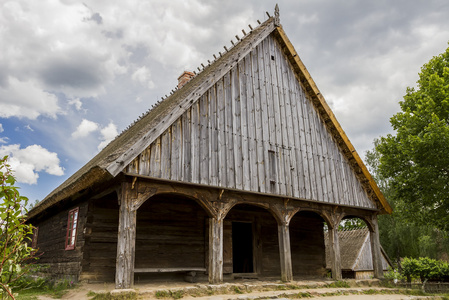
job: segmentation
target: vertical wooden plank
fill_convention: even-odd
[[[233,122],[233,141],[234,147],[233,151],[234,155],[235,171],[235,185],[237,189],[243,189],[243,167],[242,144],[241,114],[242,109],[241,108],[240,88],[239,69],[237,65],[231,70],[232,86],[232,102],[233,106],[232,109],[234,113]]]
[[[277,78],[276,65],[273,51],[274,51],[272,39],[265,39],[263,43],[266,43],[267,47],[265,54],[267,59],[269,59],[270,63],[270,71],[271,77],[268,78],[269,84],[272,88],[273,94],[273,105],[274,109],[275,129],[275,144],[277,148],[278,158],[278,170],[279,168],[277,179],[279,186],[279,194],[284,195],[286,194],[285,169],[284,158],[284,154],[282,150],[283,144],[281,126],[282,128],[280,109],[281,111],[280,105],[279,92]]]
[[[285,282],[293,281],[292,263],[291,258],[291,251],[290,240],[289,227],[287,223],[278,224],[278,229],[279,249],[280,253],[281,275],[281,280]]]
[[[304,188],[304,173],[302,164],[301,159],[300,137],[299,122],[299,118],[297,112],[298,99],[295,90],[296,79],[292,72],[290,65],[286,59],[283,59],[283,67],[284,77],[288,84],[287,86],[287,90],[289,102],[286,108],[288,117],[292,120],[289,124],[289,138],[291,142],[292,153],[291,164],[294,169],[292,171],[292,175],[293,193],[294,197],[303,197],[302,195]]]
[[[335,199],[337,198],[334,193],[335,187],[332,182],[332,177],[335,176],[335,167],[332,162],[332,156],[328,148],[329,146],[329,140],[328,133],[324,126],[322,125],[320,130],[322,143],[323,152],[324,168],[324,176],[325,176],[324,180],[326,180],[326,185],[327,189],[325,193],[326,197],[325,201],[334,203]]]
[[[260,92],[260,107],[262,115],[262,132],[263,150],[264,168],[265,172],[264,179],[265,191],[270,191],[270,175],[268,151],[270,148],[269,142],[270,138],[269,127],[269,111],[267,101],[272,101],[268,96],[266,78],[265,69],[264,54],[262,44],[259,44],[256,49],[257,49],[258,63],[259,86]]]
[[[131,190],[130,184],[126,183],[122,183],[121,192],[119,196],[120,202],[118,235],[115,285],[117,289],[124,289],[131,288],[134,284],[134,273],[135,251],[136,223],[136,211],[131,210],[132,203],[130,194]]]
[[[140,174],[145,176],[149,176],[150,168],[150,163],[151,145],[150,145],[142,152],[140,156],[139,173]]]
[[[170,179],[173,180],[179,180],[179,173],[181,169],[179,168],[180,154],[180,119],[176,120],[171,127],[172,134],[171,135],[171,161],[170,174],[171,172]]]
[[[219,159],[218,148],[218,129],[217,120],[218,116],[217,111],[216,92],[215,85],[208,90],[209,95],[209,101],[210,129],[211,151],[210,163],[209,168],[210,180],[210,184],[214,186],[218,186],[218,179],[219,167],[218,163]]]
[[[214,218],[210,218],[209,221],[209,284],[220,284],[223,280],[223,220],[218,220]]]
[[[316,112],[312,105],[310,100],[308,104],[309,112],[309,119],[311,139],[313,155],[314,171],[316,182],[316,186],[317,196],[316,200],[323,201],[323,191],[321,171],[320,162],[320,142],[317,136],[316,124],[316,120],[317,116]]]
[[[258,191],[258,178],[257,159],[257,155],[255,138],[255,120],[254,97],[254,86],[252,80],[251,55],[251,53],[245,57],[245,70],[247,82],[246,86],[247,88],[247,115],[248,129],[249,151],[249,161],[250,175],[251,191]]]
[[[192,166],[191,167],[192,162],[191,141],[191,108],[189,108],[183,115],[182,119],[183,123],[183,152],[184,156],[183,161],[184,165],[183,172],[183,180],[188,181],[186,182],[191,182]]]
[[[374,277],[379,279],[383,278],[382,257],[380,245],[379,234],[379,230],[378,225],[377,216],[374,215],[372,218],[372,223],[373,227],[371,231],[370,232],[370,240],[371,244],[372,256],[374,272]]]
[[[264,149],[263,137],[262,118],[261,95],[260,78],[258,62],[258,53],[256,48],[251,51],[251,57],[252,79],[254,90],[254,104],[255,124],[254,122],[255,130],[255,140],[257,157],[258,189],[259,192],[265,192],[266,185],[265,182],[266,177],[265,172]]]
[[[340,252],[338,232],[338,224],[333,224],[333,226],[327,226],[329,227],[328,231],[329,239],[329,250],[331,265],[332,278],[335,280],[342,280],[341,263]]]
[[[170,179],[170,172],[171,150],[171,127],[170,127],[162,134],[161,139],[161,177],[165,179]]]
[[[151,176],[158,178],[162,177],[161,176],[161,137],[158,137],[151,145],[151,149],[150,168],[150,172]]]
[[[231,90],[231,72],[227,72],[224,77],[224,90],[225,112],[225,127],[226,159],[227,170],[226,175],[226,187],[235,188],[235,168],[234,155],[233,132],[233,121],[234,117],[233,106],[233,102]]]
[[[200,127],[199,120],[200,116],[199,107],[199,101],[196,101],[191,107],[191,159],[192,175],[191,182],[196,183],[200,183],[200,176],[199,172],[200,168],[200,159],[201,155],[200,150]]]
[[[299,151],[297,153],[297,158],[299,166],[298,167],[302,168],[298,178],[300,189],[300,196],[306,199],[311,199],[310,193],[310,189],[309,172],[306,143],[305,134],[305,129],[303,113],[302,104],[302,94],[301,90],[302,88],[296,80],[292,84],[292,91],[296,100],[295,103],[296,108],[295,113],[297,116],[298,121],[297,122],[297,134],[295,131],[295,136],[298,135],[298,142],[297,146]]]
[[[134,159],[127,165],[125,170],[129,173],[138,174],[139,168],[140,159],[140,155]]]
[[[309,100],[306,97],[303,89],[301,89],[301,103],[303,122],[304,126],[305,146],[305,156],[302,161],[307,161],[307,179],[309,182],[309,190],[307,194],[307,199],[317,200],[316,182],[315,171],[315,166],[313,158],[312,143],[311,137],[310,126],[309,121],[310,123],[309,114],[310,112],[308,108],[309,104]]]
[[[200,158],[199,156],[200,164],[200,183],[205,184],[209,184],[209,163],[210,149],[209,124],[209,102],[208,93],[205,93],[200,99],[200,121],[199,119],[200,127]]]
[[[223,187],[227,187],[227,173],[226,154],[227,148],[226,150],[225,129],[225,108],[224,87],[224,83],[222,78],[217,83],[217,124],[218,124],[217,128],[218,132],[218,165],[219,169],[218,176],[218,185]]]
[[[287,75],[287,71],[285,68],[285,60],[279,49],[277,42],[273,39],[273,51],[275,58],[275,62],[277,69],[277,73],[280,95],[281,126],[284,154],[286,195],[290,196],[294,196],[294,190],[297,190],[297,186],[296,165],[296,160],[294,150],[293,151],[294,145],[293,143],[294,139],[292,135],[293,133],[291,109],[290,105],[289,82]]]
[[[278,146],[276,142],[276,127],[275,110],[274,108],[275,104],[274,97],[275,97],[271,82],[272,73],[271,72],[271,55],[269,55],[269,45],[265,39],[260,45],[261,49],[263,52],[264,70],[265,86],[267,98],[268,116],[268,127],[269,131],[268,135],[269,139],[268,141],[269,146],[268,150],[272,153],[277,153],[278,149]],[[271,170],[267,177],[271,178],[275,180],[270,180],[270,189],[271,193],[278,194],[280,190],[279,185],[277,178],[279,172],[276,171],[276,174],[271,174]]]
[[[245,71],[245,64],[244,60],[238,63],[239,77],[240,88],[241,116],[241,124],[242,140],[241,138],[242,146],[242,168],[243,180],[242,184],[244,190],[251,190],[251,180],[249,150],[249,144],[248,121],[248,106],[247,83],[247,75]]]

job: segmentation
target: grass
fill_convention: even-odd
[[[13,292],[17,295],[16,299],[21,300],[37,300],[39,295],[47,295],[57,299],[61,298],[71,289],[75,288],[77,286],[72,282],[67,281],[53,282],[43,279],[38,279],[29,282],[28,287],[20,289],[21,290]]]
[[[133,300],[137,299],[137,293],[129,293],[117,295],[113,295],[110,293],[97,293],[90,291],[89,291],[87,295],[89,297],[93,297],[89,300]]]

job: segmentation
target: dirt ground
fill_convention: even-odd
[[[138,299],[156,299],[156,292],[160,293],[164,292],[169,294],[178,291],[182,291],[184,295],[181,300],[252,300],[261,298],[286,300],[292,298],[299,293],[308,293],[315,298],[320,298],[328,300],[345,300],[389,299],[393,300],[404,299],[438,299],[440,298],[417,296],[412,296],[400,294],[385,294],[361,295],[355,293],[362,293],[369,290],[377,292],[386,291],[392,292],[390,289],[379,287],[379,281],[375,280],[354,281],[348,281],[351,287],[324,287],[328,284],[333,282],[324,280],[320,281],[296,281],[288,284],[284,284],[279,281],[238,280],[219,285],[210,285],[205,282],[197,284],[182,282],[171,282],[139,283],[134,286],[134,290],[138,295]],[[102,284],[92,284],[84,283],[79,285],[76,289],[71,290],[61,299],[75,299],[86,300],[91,299],[86,295],[91,291],[97,293],[120,293],[122,290],[115,290],[114,283]],[[54,298],[40,296],[39,300],[49,300]],[[165,300],[173,300],[171,296]],[[348,295],[338,295],[342,293],[350,294]]]

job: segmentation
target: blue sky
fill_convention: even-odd
[[[242,36],[241,30],[266,19],[265,11],[273,12],[276,2],[265,0],[231,1],[186,1],[140,0],[118,1],[27,0],[7,1],[0,2],[0,155],[9,155],[23,194],[32,201],[43,198],[84,164],[112,139],[152,105],[176,86],[178,76],[185,70],[194,70],[231,43],[236,34]],[[372,147],[373,139],[391,132],[389,119],[399,108],[398,104],[405,92],[407,86],[414,86],[421,66],[448,47],[449,35],[449,1],[406,1],[280,0],[281,24],[346,132],[361,156]]]

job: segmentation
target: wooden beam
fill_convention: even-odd
[[[341,280],[342,278],[341,266],[340,249],[339,245],[338,228],[338,223],[333,225],[332,228],[329,226],[329,232],[328,230],[329,240],[329,245],[331,265],[332,278],[335,280]]]
[[[288,282],[293,280],[292,264],[291,257],[290,237],[289,230],[289,226],[286,222],[282,222],[282,224],[278,225],[279,250],[280,252],[281,276],[281,281]]]
[[[223,219],[210,218],[209,221],[209,284],[218,284],[223,282]]]
[[[379,237],[379,231],[377,219],[377,216],[373,216],[371,220],[372,225],[373,229],[370,233],[370,238],[372,254],[373,267],[374,271],[374,277],[380,279],[384,278],[383,277],[383,273],[382,258],[381,247]]]
[[[121,188],[120,199],[119,220],[116,267],[116,276],[115,281],[117,289],[124,289],[131,288],[134,284],[134,273],[135,251],[136,223],[136,211],[132,210],[131,183],[123,182]]]

